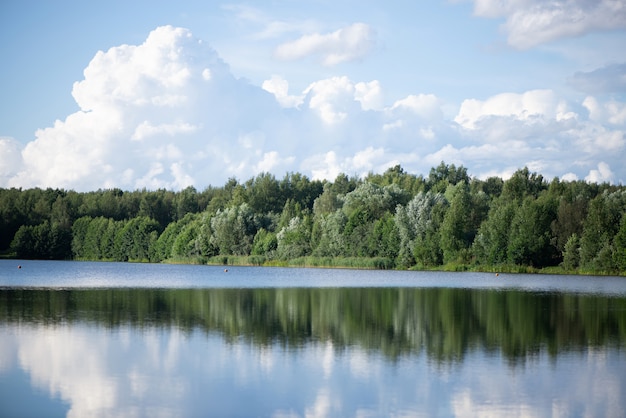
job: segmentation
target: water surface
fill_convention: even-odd
[[[0,416],[261,416],[284,417],[331,416],[626,416],[626,286],[623,278],[485,274],[227,267],[151,265],[119,263],[0,261]]]

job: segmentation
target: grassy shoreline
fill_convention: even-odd
[[[217,257],[187,260],[168,260],[167,262],[193,264],[242,266],[285,267],[316,268],[374,269],[387,270],[404,270],[395,266],[395,262],[391,259],[377,258],[311,257],[304,257],[288,260],[269,260],[262,256],[215,256]],[[452,263],[444,265],[431,267],[413,266],[406,270],[416,271],[474,272],[518,274],[541,274],[594,276],[626,276],[626,271],[580,270],[572,270],[557,266],[541,268],[535,268],[530,266],[514,265],[494,265],[490,266]]]
[[[300,268],[325,268],[348,269],[379,270],[441,271],[448,272],[473,272],[519,274],[542,274],[592,276],[615,276],[626,277],[626,271],[619,271],[567,269],[559,266],[555,266],[540,268],[529,266],[505,264],[501,265],[483,265],[451,263],[439,266],[412,266],[406,269],[396,267],[394,260],[386,258],[334,257],[316,257],[310,256],[287,260],[268,259],[264,256],[251,255],[247,256],[234,256],[224,256],[181,258],[172,258],[164,260],[161,264],[181,264],[227,266],[289,267]],[[0,259],[16,259],[14,254],[0,254]],[[74,261],[94,261],[111,262],[115,260],[97,260],[77,259]],[[139,263],[149,263],[148,259],[142,260],[128,260],[128,262]]]

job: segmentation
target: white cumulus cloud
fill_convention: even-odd
[[[626,144],[626,103],[617,99],[589,96],[580,102],[567,101],[552,90],[533,90],[516,93],[507,92],[484,98],[468,98],[459,104],[447,103],[435,94],[417,92],[386,102],[385,87],[377,80],[353,80],[343,75],[312,81],[303,91],[290,92],[288,80],[275,75],[258,86],[234,77],[213,49],[186,30],[167,26],[155,29],[141,45],[121,45],[96,54],[84,71],[84,79],[76,82],[72,92],[80,110],[37,131],[33,140],[23,145],[13,138],[0,138],[0,187],[57,187],[82,191],[116,187],[124,189],[149,188],[181,189],[191,184],[200,189],[209,185],[221,186],[230,176],[244,180],[264,171],[280,176],[289,171],[298,171],[313,178],[333,180],[339,173],[366,175],[400,163],[408,172],[425,173],[442,161],[466,166],[472,175],[507,174],[527,165],[549,177],[604,179],[614,182],[626,182],[626,172],[622,161]],[[452,107],[459,110],[450,117]]]
[[[489,98],[483,101],[474,99],[465,100],[462,104],[459,112],[454,120],[465,128],[470,129],[476,128],[476,124],[483,118],[491,116],[504,116],[519,120],[528,120],[536,117],[549,118],[564,117],[563,108],[559,103],[554,92],[550,90],[533,90],[521,94],[513,93],[502,93]]]

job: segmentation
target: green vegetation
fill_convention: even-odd
[[[118,289],[4,289],[0,290],[0,324],[29,322],[43,324],[89,323],[113,329],[121,326],[178,328],[187,333],[197,329],[221,334],[228,340],[237,341],[244,340],[262,346],[276,344],[297,347],[310,342],[331,341],[337,349],[357,345],[367,350],[379,351],[391,359],[424,352],[436,362],[456,362],[475,349],[499,350],[510,362],[523,361],[536,355],[540,349],[552,355],[568,351],[577,352],[592,347],[621,347],[626,339],[626,298],[560,293],[536,293],[518,290],[499,290],[444,288],[382,288],[182,289]]]
[[[381,174],[371,174],[362,179],[341,174],[333,181],[313,181],[298,173],[289,173],[281,180],[266,172],[243,183],[231,178],[223,187],[210,187],[200,193],[191,186],[179,192],[161,190],[128,192],[116,189],[85,193],[48,189],[0,189],[0,252],[5,256],[25,258],[99,260],[334,267],[515,271],[540,271],[600,274],[626,274],[626,187],[555,179],[549,181],[523,167],[505,181],[496,177],[481,180],[468,176],[466,168],[442,163],[426,176],[408,174],[398,165]]]

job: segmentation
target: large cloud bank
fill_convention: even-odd
[[[535,90],[466,100],[459,104],[445,103],[431,92],[417,92],[384,104],[384,87],[376,80],[353,80],[339,76],[313,82],[302,92],[290,92],[288,80],[273,75],[259,87],[234,77],[228,66],[208,44],[197,39],[186,29],[165,26],[153,30],[142,45],[122,45],[97,53],[84,71],[84,79],[75,83],[71,92],[80,110],[35,133],[35,139],[23,146],[13,138],[0,138],[0,187],[59,187],[78,190],[118,187],[125,189],[203,187],[223,184],[229,176],[244,180],[261,172],[271,172],[281,177],[286,171],[299,171],[311,177],[333,179],[340,172],[360,175],[371,171],[378,172],[399,163],[408,171],[425,173],[441,161],[465,165],[471,174],[481,177],[492,175],[506,176],[524,165],[547,176],[618,182],[626,181],[623,159],[625,145],[626,103],[589,96],[579,103],[569,103],[551,90]],[[368,28],[357,24],[346,31],[296,42],[308,44],[313,52],[335,47],[333,40],[370,33]],[[296,59],[289,44],[282,51],[283,58]],[[335,61],[343,59],[344,50],[336,49]]]

